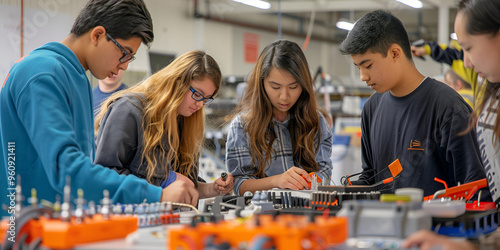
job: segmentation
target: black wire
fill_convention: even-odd
[[[393,181],[390,183],[388,184],[391,184],[389,188],[389,186],[385,186],[385,187],[379,190],[379,192],[380,192],[393,189],[395,185],[395,182]]]
[[[42,239],[40,238],[36,238],[38,239],[33,240],[31,244],[29,246],[29,250],[37,250],[42,249],[41,246]]]
[[[350,183],[349,182],[348,180],[353,177],[358,176],[365,173],[375,172],[375,170],[373,169],[369,169],[364,171],[352,174],[341,177],[341,181],[340,179],[342,185],[346,186]],[[370,180],[379,174],[375,174],[375,175],[367,179],[366,180],[366,181]],[[383,172],[383,171],[384,170],[380,171]]]
[[[28,237],[30,232],[26,232],[25,234],[19,235],[21,236],[16,238],[21,238],[18,241],[17,249],[19,249],[24,250],[29,248],[29,244],[25,242]]]
[[[39,216],[44,215],[48,215],[50,218],[54,212],[55,211],[51,208],[44,208],[29,206],[30,207],[25,207],[16,218],[16,228],[15,230],[16,234],[16,238],[18,237],[21,229],[32,219],[38,218]],[[12,249],[15,241],[13,242],[7,239],[8,235],[6,235],[4,249]]]
[[[398,175],[392,179],[394,180],[390,182],[392,183],[386,183],[386,185],[389,184],[391,184],[390,188],[389,186],[385,186],[385,187],[379,190],[379,192],[385,191],[386,190],[390,190],[394,188],[395,186],[395,181],[398,177],[399,179],[399,175]]]
[[[378,175],[384,172],[390,168],[387,168],[389,167],[385,168],[371,177],[365,180],[368,181],[374,178]],[[375,171],[374,169],[373,171]]]
[[[349,185],[348,180],[352,177],[357,176],[367,172],[373,172],[376,170],[372,169],[370,169],[363,172],[361,172],[350,175],[343,176],[341,179],[341,183],[345,186]],[[385,186],[381,189],[378,191],[380,192],[393,189],[395,185],[395,181],[399,176],[398,174],[397,177],[396,175],[390,183],[383,184],[388,186]],[[365,180],[366,181],[368,181],[372,179],[383,172],[389,168],[386,168],[371,177]],[[375,186],[381,185],[379,184],[375,184]],[[390,186],[388,185],[386,184],[390,184]]]
[[[345,187],[346,186],[349,184],[348,179],[366,173],[375,172],[377,171],[373,169],[369,169],[361,172],[350,175],[343,176],[341,179],[341,185],[342,183]],[[369,181],[371,180],[380,174],[388,170],[389,168],[390,167],[386,167],[379,172],[375,174],[369,178],[368,178],[363,181]]]

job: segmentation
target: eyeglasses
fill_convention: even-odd
[[[190,91],[192,92],[192,96],[191,97],[196,101],[203,101],[204,106],[205,105],[211,103],[214,99],[212,97],[208,98],[206,98],[199,92],[192,87],[190,87]]]
[[[131,62],[135,60],[135,56],[130,54],[130,53],[123,48],[114,38],[109,35],[109,33],[106,33],[107,37],[123,52],[123,56],[118,60],[122,63],[129,62]]]

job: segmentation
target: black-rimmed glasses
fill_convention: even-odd
[[[123,52],[123,56],[119,59],[120,63],[131,62],[135,60],[135,56],[131,54],[122,47],[114,38],[109,35],[109,33],[106,33],[107,37]]]
[[[191,97],[196,101],[203,101],[204,106],[205,105],[211,103],[214,99],[212,97],[208,98],[206,98],[199,92],[192,87],[190,87],[190,91],[192,92],[192,96]]]

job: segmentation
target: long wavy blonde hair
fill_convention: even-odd
[[[222,77],[218,64],[211,56],[202,51],[194,50],[183,54],[167,66],[138,84],[125,90],[115,93],[103,103],[100,111],[95,120],[95,129],[97,134],[100,121],[112,102],[125,95],[134,96],[141,94],[145,95],[145,100],[141,100],[143,105],[143,129],[144,133],[142,142],[143,148],[143,161],[147,160],[147,179],[150,183],[156,168],[170,165],[174,171],[189,177],[196,184],[198,173],[197,163],[204,138],[205,115],[203,108],[188,117],[183,117],[179,115],[177,110],[190,87],[193,80],[204,80],[207,76],[215,85],[216,89],[212,96],[216,96],[219,90]],[[180,140],[179,122],[183,118],[182,140]]]
[[[278,40],[265,47],[261,53],[248,81],[248,86],[242,99],[234,112],[225,119],[231,121],[238,113],[242,114],[244,129],[250,139],[250,149],[253,163],[257,169],[255,176],[261,178],[265,177],[266,163],[271,161],[271,157],[276,152],[271,148],[276,137],[272,124],[273,112],[273,106],[264,89],[264,80],[268,75],[272,68],[284,70],[290,73],[299,83],[303,90],[297,101],[289,111],[290,119],[288,128],[291,134],[294,163],[308,172],[318,171],[319,167],[314,157],[319,147],[319,139],[315,144],[315,138],[320,132],[320,120],[311,76],[306,58],[302,50],[296,43],[286,40]]]

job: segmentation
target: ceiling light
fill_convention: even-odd
[[[338,28],[350,31],[354,26],[354,24],[346,21],[339,21],[336,23],[336,27],[338,27]]]
[[[407,5],[414,8],[422,8],[423,6],[422,2],[419,0],[395,0],[397,1]]]
[[[232,1],[248,5],[254,7],[262,9],[269,9],[271,6],[271,4],[267,2],[260,0],[234,0]]]
[[[450,38],[454,40],[458,40],[457,37],[456,33],[451,33],[450,36]]]

